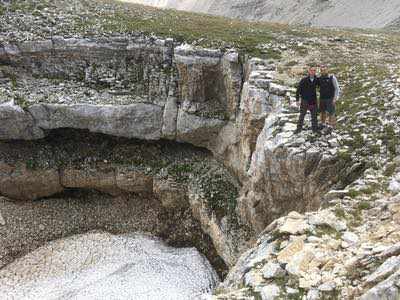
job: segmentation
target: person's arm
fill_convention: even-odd
[[[335,102],[337,101],[340,95],[340,86],[339,86],[337,78],[333,75],[332,74],[332,79],[335,90],[334,101]]]
[[[297,86],[296,93],[296,102],[299,103],[301,91],[303,83],[303,80],[301,80]]]

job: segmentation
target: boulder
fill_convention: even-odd
[[[122,106],[107,106],[83,104],[79,105],[39,104],[30,107],[29,111],[35,121],[35,125],[40,128],[48,130],[60,128],[65,128],[86,129],[90,131],[118,136],[148,140],[158,139],[161,137],[162,119],[163,110],[160,106],[150,104],[139,103],[135,104]]]
[[[260,293],[261,295],[261,299],[264,300],[272,300],[279,299],[280,294],[281,290],[280,289],[277,285],[273,284],[269,285],[267,285],[262,288],[261,289]]]
[[[364,293],[360,298],[360,300],[396,300],[400,298],[400,271],[398,271],[385,280],[379,283]]]
[[[278,230],[281,233],[286,234],[297,235],[305,233],[306,231],[310,229],[310,225],[307,222],[304,217],[295,212],[291,212],[285,220],[282,226],[279,227]]]
[[[208,147],[211,141],[217,137],[220,130],[224,126],[225,122],[219,119],[211,118],[206,118],[192,114],[179,110],[178,114],[177,123],[177,133],[176,137],[178,141],[187,142],[193,144],[197,146]]]
[[[386,260],[377,270],[365,278],[364,283],[366,286],[370,286],[378,283],[385,279],[394,273],[400,270],[400,256],[394,256],[396,257],[391,257]]]
[[[282,269],[280,265],[272,262],[268,262],[262,269],[263,277],[267,279],[279,278],[285,276],[286,273],[284,269]]]
[[[20,107],[9,102],[9,103],[0,104],[0,140],[17,139],[36,139],[44,137],[44,133],[40,128],[36,126],[34,118]]]
[[[59,174],[57,170],[33,170],[29,169],[25,166],[12,167],[5,164],[0,164],[0,194],[15,200],[24,200],[26,201],[51,196],[64,190],[60,182]]]
[[[347,229],[347,226],[345,222],[340,220],[338,217],[336,217],[334,213],[328,210],[322,210],[310,216],[308,222],[312,225],[318,225],[316,226],[326,225],[336,230],[337,231],[343,231]]]

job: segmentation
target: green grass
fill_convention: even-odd
[[[360,209],[354,209],[354,210],[350,212],[352,216],[353,217],[349,220],[348,225],[351,227],[349,228],[354,228],[359,226],[361,225],[363,220],[362,215],[362,210]]]
[[[132,12],[139,7],[135,5],[124,4],[116,5],[117,11],[114,15],[105,15],[101,16],[103,20],[103,26],[104,31],[125,33],[130,32],[141,32],[145,34],[154,34],[161,37],[172,37],[179,42],[187,42],[191,43],[196,42],[201,46],[218,48],[221,47],[234,47],[248,54],[276,58],[280,58],[280,53],[274,50],[267,49],[265,52],[257,47],[259,44],[270,42],[273,38],[267,26],[255,23],[251,23],[234,20],[229,20],[225,18],[200,14],[196,14],[171,10],[158,10],[150,8],[145,8],[150,13],[157,14],[157,18],[145,18]],[[81,26],[91,26],[92,20],[86,20]]]
[[[189,179],[190,174],[194,173],[194,168],[192,164],[190,163],[175,163],[169,167],[168,170],[168,174],[172,176],[178,182],[187,182]]]
[[[388,176],[386,177],[391,177],[395,172],[398,166],[396,163],[391,163],[387,165],[384,171],[383,175]]]
[[[333,236],[336,239],[340,239],[341,237],[341,233],[335,229],[327,225],[319,225],[321,226],[317,226],[315,230],[315,235],[318,237],[322,237],[325,235]]]
[[[26,162],[26,168],[31,170],[35,170],[37,168],[36,161],[37,160],[32,159],[28,159]]]
[[[344,209],[340,207],[336,207],[334,210],[334,214],[337,215],[335,216],[341,219],[346,219],[346,214]]]
[[[27,99],[25,95],[17,94],[15,94],[14,97],[15,104],[16,104],[22,108],[23,109],[24,109],[28,108],[30,104]]]
[[[6,12],[6,7],[2,4],[0,4],[0,16],[4,15]]]
[[[364,201],[362,202],[360,202],[357,207],[360,210],[366,210],[371,208],[371,203]]]

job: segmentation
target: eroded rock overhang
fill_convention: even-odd
[[[209,149],[238,179],[243,188],[238,199],[237,212],[240,221],[251,226],[255,232],[259,232],[273,219],[292,210],[304,211],[318,208],[323,194],[338,180],[338,164],[337,153],[331,151],[329,142],[315,148],[293,136],[293,114],[287,106],[288,88],[274,83],[275,66],[262,59],[243,60],[235,50],[202,49],[186,45],[178,45],[172,40],[163,40],[140,36],[128,37],[81,39],[55,37],[51,40],[3,44],[0,48],[1,76],[4,81],[0,98],[0,139],[13,140],[19,139],[30,140],[43,138],[49,131],[61,128],[85,129],[93,132],[144,140],[156,140],[167,139],[179,142],[184,142]],[[207,232],[213,231],[209,217],[201,219],[202,214],[197,214]],[[196,212],[206,208],[199,204]],[[329,179],[321,182],[322,175]],[[230,263],[235,260],[233,255],[229,259]],[[218,230],[216,236],[222,236]]]
[[[46,131],[59,128],[87,129],[93,132],[146,140],[170,139],[207,148],[224,160],[237,176],[244,177],[258,133],[262,127],[263,119],[281,105],[281,98],[285,93],[284,89],[271,90],[270,85],[274,68],[263,61],[242,62],[238,53],[234,50],[225,51],[195,48],[185,45],[177,45],[171,40],[161,40],[147,37],[100,39],[80,39],[55,37],[51,40],[6,44],[0,46],[0,60],[4,77],[12,79],[13,88],[0,94],[0,139],[37,139],[46,136]]]
[[[235,116],[242,79],[240,65],[237,54],[227,54],[214,50],[191,51],[183,47],[174,47],[172,40],[158,40],[146,38],[126,39],[121,38],[107,39],[74,39],[54,38],[45,41],[3,45],[0,55],[1,62],[15,69],[17,78],[20,72],[25,72],[33,82],[38,78],[47,78],[69,80],[85,83],[95,89],[106,87],[110,93],[108,98],[104,95],[95,101],[89,97],[83,97],[71,95],[67,101],[55,98],[51,100],[33,99],[26,95],[29,106],[23,111],[11,104],[2,106],[3,118],[1,139],[35,139],[45,136],[44,130],[63,128],[89,129],[90,131],[125,137],[152,140],[164,138],[181,140],[199,144],[206,144],[211,137],[203,138],[196,132],[199,128],[215,135],[227,119]],[[233,95],[228,95],[230,85],[238,88]],[[13,124],[4,124],[7,118],[18,120]]]
[[[47,241],[87,231],[101,229],[115,233],[138,232],[150,233],[175,246],[194,246],[204,253],[220,273],[226,271],[226,266],[234,263],[238,253],[234,243],[237,239],[238,229],[231,226],[230,220],[235,218],[234,211],[224,204],[236,202],[239,186],[234,177],[206,149],[171,141],[146,141],[116,137],[108,135],[91,133],[86,130],[63,129],[51,131],[44,139],[29,141],[0,141],[0,196],[0,213],[3,221],[0,226],[0,267],[14,258],[33,250]]]

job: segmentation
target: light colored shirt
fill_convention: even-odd
[[[335,89],[335,93],[334,98],[336,101],[339,97],[341,92],[339,84],[337,78],[336,79],[335,75],[331,75],[332,77],[333,84]]]

